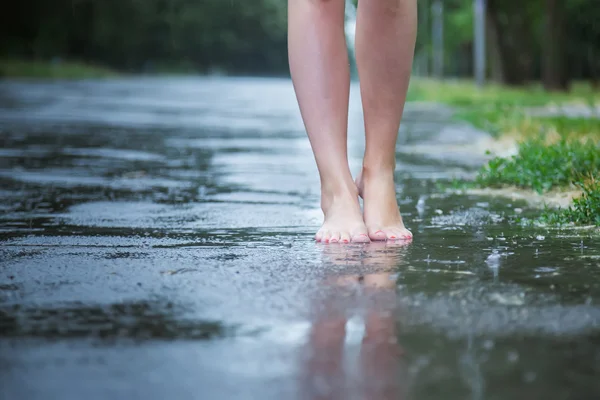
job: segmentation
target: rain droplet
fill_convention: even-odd
[[[536,373],[531,371],[527,372],[526,372],[523,377],[525,382],[529,383],[533,382],[536,378]]]

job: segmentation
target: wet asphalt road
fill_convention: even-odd
[[[466,149],[483,134],[451,121],[451,112],[440,107],[409,104],[399,142],[397,176],[398,198],[407,225],[416,234],[413,244],[321,245],[311,240],[320,223],[318,176],[289,80],[273,79],[138,78],[109,81],[57,83],[0,83],[0,374],[0,398],[5,399],[456,399],[591,399],[600,398],[600,239],[588,231],[520,227],[516,218],[533,215],[526,204],[490,198],[442,194],[435,183],[457,177],[470,177],[484,158]],[[363,143],[360,107],[354,86],[350,118],[350,162],[354,172],[359,166]]]

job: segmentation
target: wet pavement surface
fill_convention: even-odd
[[[0,83],[0,374],[0,398],[5,399],[447,399],[599,399],[600,395],[600,239],[589,231],[522,227],[517,220],[535,213],[523,203],[491,198],[445,194],[436,185],[455,177],[471,177],[484,158],[460,151],[483,134],[452,122],[449,110],[423,104],[409,104],[398,146],[397,189],[402,213],[415,238],[412,243],[375,243],[363,245],[319,245],[312,240],[321,220],[318,177],[290,81],[274,79],[139,79],[94,82]],[[353,86],[349,144],[352,170],[358,171],[363,144],[360,105]]]

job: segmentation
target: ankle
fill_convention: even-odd
[[[380,163],[382,162],[374,163],[370,163],[364,162],[362,168],[362,180],[385,179],[393,179],[395,170],[395,161],[391,163]]]
[[[340,202],[351,202],[358,201],[358,190],[355,184],[352,181],[351,183],[321,184],[321,207],[324,211],[330,207],[333,203]]]

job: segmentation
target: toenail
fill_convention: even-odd
[[[380,234],[384,234],[384,232],[380,230],[379,230],[375,232],[375,235]]]
[[[390,236],[391,239],[396,239],[396,236],[392,236],[394,235]]]
[[[350,242],[346,239],[344,239],[343,241],[344,243],[348,243]]]

